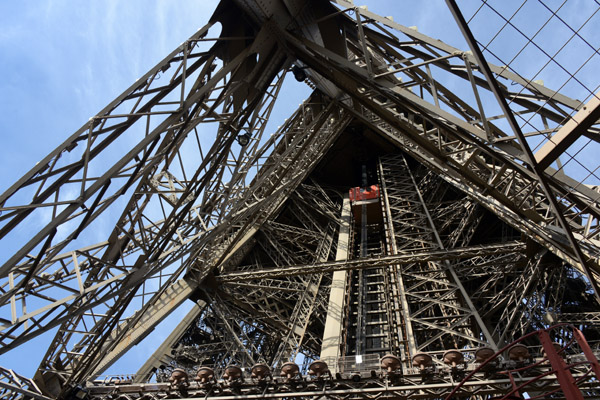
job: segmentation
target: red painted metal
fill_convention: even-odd
[[[379,189],[378,185],[373,185],[365,187],[357,187],[350,189],[349,197],[351,202],[369,200],[374,200],[379,198]]]
[[[566,398],[571,400],[583,400],[583,396],[576,383],[568,367],[562,357],[557,352],[551,339],[546,330],[541,330],[537,332],[546,356],[550,363],[557,377],[557,379]]]
[[[511,371],[509,371],[508,376],[511,382],[511,384],[513,388],[512,392],[511,392],[503,397],[501,397],[502,400],[517,399],[522,399],[522,397],[519,392],[519,387],[517,386]]]
[[[514,345],[534,336],[537,336],[544,350],[545,357],[534,363],[525,365],[515,369],[509,369],[497,372],[507,376],[512,383],[512,388],[503,395],[492,398],[498,400],[520,399],[520,391],[528,391],[527,387],[534,382],[548,375],[556,375],[560,387],[535,397],[540,398],[562,391],[566,399],[573,400],[583,400],[583,396],[578,386],[584,378],[593,372],[600,382],[600,364],[580,330],[569,324],[559,324],[547,329],[531,332],[507,345],[488,358],[472,371],[446,396],[444,400],[451,400],[461,389],[464,383],[468,381],[478,372],[483,370],[491,362]],[[572,346],[576,340],[588,360],[567,365],[560,353],[564,348]],[[568,328],[573,332],[573,337],[562,345],[562,349],[557,349],[547,332],[561,327]],[[517,386],[512,374],[527,371],[534,371],[540,366],[549,362],[552,368],[533,377],[519,386]],[[570,368],[587,363],[591,367],[588,373],[576,380],[571,373]]]
[[[574,336],[582,350],[587,359],[591,363],[591,368],[595,374],[597,379],[600,381],[600,365],[597,358],[593,353],[582,332],[578,328],[573,328]]]

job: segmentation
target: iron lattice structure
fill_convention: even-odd
[[[593,51],[577,70],[560,66],[581,88],[582,102],[520,75],[510,64],[531,45],[557,63],[536,40],[536,35],[521,31],[516,16],[484,2],[471,20],[494,12],[502,24],[488,43],[478,43],[454,1],[447,2],[470,49],[460,50],[346,1],[270,1],[222,0],[208,24],[183,43],[0,196],[0,238],[11,241],[17,228],[51,209],[52,219],[20,244],[1,267],[1,352],[17,351],[28,340],[58,328],[32,381],[3,368],[1,385],[5,398],[179,398],[183,397],[250,398],[512,398],[519,393],[556,398],[597,398],[600,369],[594,352],[600,337],[600,310],[598,302],[599,244],[598,167],[577,158],[597,149],[599,111],[596,82],[585,82],[577,73],[600,56],[581,31],[598,9],[579,27],[571,27],[550,7],[547,23],[558,20],[571,29],[571,35]],[[103,380],[97,378],[187,299],[197,304],[135,375]],[[274,133],[266,131],[270,115],[291,74],[314,91]],[[503,59],[493,41],[507,29],[524,35],[528,42],[501,66],[485,59]],[[115,224],[105,241],[91,245],[86,234],[103,218]],[[568,173],[577,162],[585,172]],[[210,35],[219,24],[220,35]]]

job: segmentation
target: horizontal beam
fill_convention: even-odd
[[[441,250],[439,249],[401,254],[389,256],[357,259],[353,260],[333,261],[312,264],[288,266],[286,267],[227,273],[216,277],[220,283],[230,283],[269,278],[278,278],[311,274],[318,274],[346,270],[354,270],[388,266],[392,264],[398,265],[425,262],[468,258],[511,253],[520,253],[525,251],[525,243],[513,241],[511,242],[488,245],[483,245]]]
[[[389,384],[383,379],[379,380],[369,379],[370,386],[365,379],[355,383],[351,380],[323,380],[317,381],[312,388],[303,383],[296,383],[295,390],[276,390],[280,387],[274,383],[273,392],[267,391],[262,387],[258,392],[256,384],[249,386],[242,384],[237,389],[240,393],[235,393],[224,391],[219,392],[217,388],[221,388],[220,384],[213,384],[212,389],[202,388],[195,382],[190,382],[185,392],[179,390],[167,383],[155,383],[132,385],[112,385],[89,387],[89,395],[92,400],[104,399],[107,394],[122,394],[138,400],[144,394],[181,393],[181,399],[197,400],[204,399],[226,400],[249,399],[278,399],[293,398],[316,399],[345,399],[351,397],[356,399],[389,398],[440,398],[446,396],[456,386],[456,382],[448,380],[432,383],[422,382],[422,374],[405,375],[405,384]],[[504,394],[510,391],[511,384],[528,385],[534,378],[526,376],[515,376],[511,379],[503,377],[494,379],[486,379],[483,375],[464,383],[462,395],[479,395]],[[537,390],[543,391],[547,393],[560,388],[555,376],[547,373],[537,377]],[[578,371],[572,374],[575,379],[581,379],[585,374]],[[588,386],[592,391],[598,387],[598,382],[590,382]],[[290,388],[293,386],[284,384],[283,388]]]
[[[572,145],[580,136],[585,135],[588,129],[600,119],[600,93],[595,96],[557,131],[535,154],[535,160],[542,169],[546,168]]]

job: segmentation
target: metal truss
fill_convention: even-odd
[[[200,243],[194,241],[211,230],[228,209],[224,201],[222,175],[231,175],[232,167],[238,168],[228,191],[232,197],[243,186],[247,170],[263,163],[259,160],[260,148],[260,135],[281,81],[281,74],[274,85],[264,82],[262,93],[251,101],[252,107],[243,109],[227,98],[235,95],[237,82],[232,77],[248,64],[248,49],[218,69],[215,56],[196,49],[196,42],[203,41],[212,23],[202,29],[70,138],[3,195],[3,237],[26,217],[47,208],[52,209],[52,221],[2,267],[2,276],[10,276],[8,285],[4,286],[3,297],[12,307],[9,327],[3,331],[2,342],[4,351],[31,337],[67,320],[77,319],[86,313],[93,315],[93,308],[113,297],[125,299],[145,280],[183,256],[194,252]],[[134,194],[107,241],[96,246],[60,254],[87,226],[121,196],[129,192]],[[139,120],[142,124],[142,140],[109,170],[97,177],[92,173],[94,160]],[[252,144],[257,153],[237,154],[231,148],[237,133],[245,130],[257,135]],[[199,122],[224,121],[214,143],[206,142],[195,127]],[[187,157],[200,157],[201,162],[189,171],[181,147],[186,139]],[[27,192],[31,194],[30,205],[9,206],[7,202],[14,198],[23,201]],[[44,303],[27,307],[28,293],[32,293]],[[68,223],[68,230],[61,241],[54,239],[59,228]],[[15,341],[14,331],[27,323],[26,332]],[[118,316],[122,310],[115,299],[112,316]],[[80,151],[80,156],[66,157],[66,152]],[[165,100],[172,93],[180,96],[172,101]],[[278,72],[278,67],[271,67],[274,78]],[[23,302],[21,312],[17,311],[16,304]],[[201,208],[193,202],[201,201]]]
[[[359,259],[336,261],[299,265],[290,265],[279,268],[260,269],[252,271],[234,271],[221,275],[216,279],[225,283],[231,283],[263,278],[273,278],[289,276],[302,275],[309,271],[316,273],[321,273],[345,270],[350,270],[386,266],[390,264],[410,264],[420,261],[436,261],[472,258],[479,259],[486,255],[501,255],[519,253],[525,250],[525,245],[520,242],[508,242],[486,245],[479,245],[445,250],[433,249],[426,251],[413,251],[405,254],[389,255]]]
[[[401,300],[404,330],[407,336],[406,342],[407,358],[411,359],[420,352],[435,352],[450,348],[475,348],[484,345],[497,346],[487,330],[450,262],[446,258],[443,262],[420,262],[401,266],[394,278],[399,280],[399,296]],[[392,254],[397,253],[410,252],[414,249],[445,248],[421,192],[420,188],[403,155],[383,157],[379,165],[379,169],[386,220],[385,229],[389,237],[389,247]]]
[[[230,364],[251,365],[258,361],[274,367],[292,359],[300,352],[314,358],[321,340],[317,332],[322,325],[327,306],[323,300],[327,295],[329,288],[329,279],[322,273],[268,277],[263,274],[247,281],[237,280],[227,282],[222,280],[223,273],[210,278],[210,282],[202,296],[209,306],[197,317],[189,330],[181,335],[168,354],[157,354],[154,359],[170,360],[167,369],[154,365],[156,377],[160,380],[174,368],[184,368],[191,372],[199,365],[209,365],[221,372]],[[332,216],[339,212],[339,205],[334,199],[340,196],[335,192],[328,194],[317,183],[301,185],[287,200],[279,217],[264,224],[257,233],[253,251],[248,253],[244,259],[253,262],[237,267],[243,270],[251,270],[260,265],[284,266],[289,263],[310,262],[329,260],[338,223]],[[243,331],[251,331],[254,335],[250,337]]]
[[[0,397],[7,400],[27,398],[38,400],[49,400],[50,398],[44,395],[32,379],[22,376],[11,370],[0,367]]]
[[[575,324],[591,325],[596,326],[600,323],[600,313],[596,312],[590,312],[586,313],[560,313],[560,322]]]
[[[533,396],[554,396],[551,398],[591,399],[598,395],[598,376],[600,369],[596,356],[577,329],[563,325],[552,329],[535,331],[522,338],[533,340],[536,353],[520,359],[503,359],[500,352],[485,362],[468,362],[456,367],[440,366],[420,372],[416,369],[407,370],[404,374],[392,373],[371,365],[365,370],[366,374],[359,374],[355,371],[353,376],[340,374],[335,377],[300,376],[293,379],[275,376],[267,380],[261,380],[255,377],[241,377],[233,380],[226,377],[205,382],[200,381],[142,384],[100,382],[88,387],[88,395],[94,399],[104,399],[116,395],[134,399],[150,396],[156,398],[204,398],[209,399],[260,398],[283,398],[298,397],[312,399],[324,398],[339,399],[353,398],[360,399],[399,397],[409,399],[434,398],[450,398],[457,395],[473,398],[482,399],[523,391]],[[517,341],[504,347],[502,351],[511,349],[521,342]],[[554,347],[553,339],[562,344],[558,347]],[[566,384],[565,379],[572,380]]]
[[[192,157],[201,157],[200,168],[188,172],[189,185],[182,191],[169,192],[169,197],[179,193],[178,201],[166,204],[160,192],[140,186],[131,200],[133,212],[126,212],[110,239],[102,244],[57,256],[43,255],[40,263],[27,257],[24,265],[18,265],[10,275],[3,295],[10,309],[13,323],[4,328],[4,352],[24,341],[63,323],[42,367],[42,371],[53,371],[69,380],[71,373],[88,374],[96,367],[90,361],[100,362],[97,355],[109,352],[144,317],[154,318],[153,324],[158,322],[152,308],[177,294],[182,302],[192,291],[188,281],[175,281],[200,258],[219,257],[235,244],[232,232],[241,231],[249,225],[260,225],[279,205],[289,192],[286,187],[295,187],[311,169],[319,154],[327,149],[346,122],[338,111],[321,102],[318,96],[303,105],[293,118],[274,135],[259,146],[261,130],[246,128],[258,137],[251,139],[256,145],[240,162],[237,155],[229,154],[237,171],[234,177],[230,173],[232,165],[220,161],[228,154],[218,146],[230,148],[238,132],[227,129],[243,111],[248,119],[254,111],[248,108],[231,114],[232,105],[226,106],[227,120],[217,142],[208,150],[203,150],[198,135],[182,131],[181,136],[190,138],[198,150]],[[235,182],[245,189],[245,177],[254,168],[259,168],[262,174],[255,175],[253,188],[242,194],[236,210],[230,210],[235,193],[231,190]],[[158,157],[168,164],[173,160],[180,160],[180,174],[186,175],[178,145],[170,138],[164,139],[173,152],[160,151]],[[270,108],[283,78],[280,74],[273,87],[267,81],[262,106]],[[158,220],[142,212],[154,198],[161,211]],[[120,316],[135,298],[142,301],[140,311],[133,315]],[[47,302],[36,311],[27,306],[27,300],[32,295]],[[160,281],[158,290],[149,292],[139,288],[153,277]],[[214,122],[215,111],[196,106],[200,115],[193,114],[188,118],[206,118],[206,112]],[[209,238],[221,237],[210,250],[211,254],[199,253]],[[149,185],[157,181],[153,170],[145,170],[146,175],[137,177]],[[160,271],[185,257],[185,262],[166,275]],[[73,236],[46,251],[54,255],[71,240]],[[226,86],[214,94],[215,100],[224,101]],[[16,329],[27,324],[27,331],[17,337],[12,334]],[[226,73],[226,69],[212,80],[215,88]],[[69,294],[66,298],[57,297],[56,287]],[[80,336],[82,341],[72,349],[66,347]],[[182,57],[175,55],[162,63],[167,64]],[[291,169],[292,164],[306,166],[299,170]],[[257,212],[267,204],[270,212]],[[220,218],[225,218],[227,222],[215,227]],[[22,303],[22,312],[17,314],[17,303]],[[139,158],[146,154],[151,149],[142,149]],[[201,268],[199,272],[205,276],[209,269]],[[276,148],[271,158],[263,156]],[[124,172],[111,170],[117,177]],[[162,177],[173,176],[165,172],[164,166]],[[212,76],[212,67],[205,65]],[[115,261],[106,261],[110,255]],[[203,85],[202,92],[210,86]],[[65,188],[57,185],[59,191]],[[201,217],[213,214],[210,218]]]
[[[99,399],[119,393],[132,398],[141,390],[156,396],[175,390],[165,382],[177,367],[191,374],[201,365],[210,365],[220,374],[232,363],[248,366],[260,362],[274,368],[299,358],[304,360],[303,373],[320,354],[333,272],[345,271],[345,304],[336,305],[347,320],[360,310],[349,303],[377,294],[381,313],[378,328],[386,348],[402,357],[404,380],[395,381],[379,372],[370,380],[308,380],[262,387],[226,384],[218,394],[192,383],[189,393],[176,396],[283,398],[290,397],[370,398],[384,395],[431,399],[449,392],[459,378],[442,360],[443,351],[454,347],[472,358],[475,348],[486,345],[496,349],[555,321],[570,321],[597,333],[598,305],[592,298],[600,271],[600,193],[550,166],[576,136],[598,141],[596,103],[577,101],[524,78],[509,69],[487,63],[452,1],[450,2],[473,52],[460,50],[342,0],[327,2],[260,2],[235,0],[221,3],[209,23],[149,71],[0,196],[0,240],[15,240],[18,228],[43,221],[42,226],[0,266],[0,353],[17,350],[24,342],[57,328],[33,383],[6,373],[11,393],[42,399],[65,397],[87,381],[92,395]],[[349,232],[356,242],[338,256],[344,186],[330,183],[339,175],[327,157],[344,150],[339,141],[358,132],[374,144],[375,178],[381,190],[382,223]],[[136,385],[91,383],[187,298],[199,304],[133,379]],[[290,71],[315,91],[270,137],[266,126]],[[504,393],[525,377],[492,377],[483,373],[465,383],[475,397]],[[428,382],[410,362],[418,352],[431,352],[442,378]],[[550,134],[555,140],[534,154],[526,138]],[[339,339],[345,344],[354,331],[358,344],[362,327],[360,320],[355,326],[345,325]],[[497,97],[503,113],[487,116],[484,98]],[[93,234],[100,221],[110,221],[110,233],[97,244]],[[516,124],[514,114],[528,118],[528,133]],[[358,239],[378,251],[356,253]],[[540,382],[546,390],[558,386],[547,374]],[[219,38],[210,36],[219,23],[222,28]],[[154,376],[155,387],[139,383]],[[590,373],[582,367],[574,375]],[[588,309],[572,309],[584,303]]]
[[[314,43],[289,38],[302,61],[341,88],[357,102],[364,106],[363,111],[353,111],[365,124],[398,142],[401,147],[437,173],[474,197],[486,192],[485,200],[481,196],[478,201],[501,214],[504,219],[524,230],[570,262],[584,269],[573,247],[555,236],[566,229],[572,231],[586,255],[585,264],[597,272],[598,266],[594,265],[597,251],[593,230],[586,229],[578,220],[597,221],[599,215],[597,205],[598,193],[564,176],[558,176],[552,168],[542,171],[544,181],[524,166],[528,160],[518,141],[486,119],[477,104],[470,105],[449,91],[443,84],[450,74],[455,80],[460,78],[477,99],[481,90],[490,90],[490,86],[472,67],[478,63],[473,56],[367,11],[353,8],[348,2],[336,2],[356,14],[358,19],[365,18],[362,28],[350,41],[354,43],[348,60]],[[519,77],[499,67],[490,66],[494,73],[511,81],[521,92],[529,92],[530,96],[517,96],[504,89],[502,95],[522,107],[524,113],[532,113],[558,124],[562,123],[569,112],[582,108],[582,104]],[[361,62],[361,50],[366,48],[374,55],[373,61],[382,72],[385,64],[394,68],[378,74]],[[542,182],[547,182],[552,197],[560,200],[561,210],[557,211],[548,201]],[[433,104],[415,94],[415,87],[433,96]],[[427,70],[428,65],[437,69],[440,76],[438,81]],[[412,39],[407,43],[395,36],[393,29]],[[568,228],[562,227],[558,213],[564,215],[569,223]],[[361,87],[350,82],[361,82]],[[414,64],[413,59],[423,60]],[[353,23],[357,20],[348,18]]]
[[[397,397],[411,399],[434,398],[441,398],[451,392],[455,382],[439,383],[420,383],[420,376],[408,377],[408,381],[415,380],[403,385],[390,385],[379,381],[369,380],[358,386],[350,380],[346,381],[333,383],[325,382],[310,383],[291,386],[282,385],[280,393],[269,393],[270,385],[266,388],[253,386],[247,388],[241,385],[237,388],[222,390],[222,394],[212,393],[206,396],[206,390],[196,390],[195,385],[186,391],[199,394],[188,397],[176,397],[180,398],[196,398],[230,400],[237,399],[241,397],[249,399],[284,399],[292,397],[307,399],[345,399],[349,397],[359,399],[370,399],[380,397]],[[468,393],[483,398],[494,395],[501,395],[511,389],[513,384],[520,385],[528,382],[528,378],[498,379],[487,379],[483,378],[462,385]],[[91,390],[97,399],[108,398],[102,394],[110,389],[114,392],[119,392],[126,396],[142,391],[153,393],[145,386],[122,386]],[[551,377],[543,377],[536,388],[554,392],[561,387],[556,384],[556,379]],[[174,393],[169,397],[182,396],[170,388],[170,384],[152,385],[152,388],[161,388],[163,393]],[[591,394],[583,397],[587,399],[593,399],[596,393],[591,385]],[[572,375],[576,378],[586,377],[587,371]],[[481,390],[484,386],[488,390]]]

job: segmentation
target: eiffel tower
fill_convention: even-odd
[[[445,1],[469,48],[459,49],[344,0],[222,0],[207,23],[0,195],[0,239],[16,243],[0,269],[0,353],[15,354],[35,337],[47,337],[48,348],[34,377],[24,377],[4,366],[0,369],[2,398],[126,400],[185,398],[433,399],[600,398],[599,217],[598,166],[577,159],[594,151],[600,138],[598,82],[581,83],[575,69],[562,69],[583,87],[583,102],[523,76],[509,65],[489,63],[494,49],[477,40],[456,1]],[[195,305],[135,374],[104,377],[105,372],[187,300]],[[275,130],[267,124],[290,79],[307,84],[313,93]],[[540,51],[535,34],[524,34],[515,20],[484,1],[478,12],[496,12],[505,26],[526,36]],[[560,21],[592,49],[591,61],[600,55],[577,28],[569,25],[550,7],[549,20]],[[51,219],[20,242],[17,233],[50,212]],[[100,222],[113,224],[108,237],[98,243],[89,240]],[[585,172],[571,173],[577,163]]]

